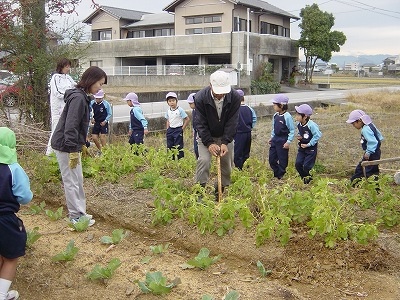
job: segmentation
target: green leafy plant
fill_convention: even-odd
[[[222,256],[222,255],[215,256],[213,257],[209,257],[210,252],[209,249],[205,248],[201,248],[198,255],[195,258],[188,261],[187,262],[188,265],[199,268],[203,270],[207,269],[208,267],[218,261]]]
[[[59,253],[52,257],[52,261],[58,262],[56,261],[72,261],[75,257],[79,250],[80,249],[74,246],[74,242],[72,239],[68,244],[66,248],[63,252]]]
[[[46,206],[46,203],[43,201],[38,205],[33,204],[29,206],[29,213],[32,214],[39,214],[43,211],[45,206]]]
[[[270,270],[266,270],[264,266],[261,261],[257,261],[257,263],[256,264],[259,271],[262,277],[265,277],[272,273],[272,271]]]
[[[168,248],[169,247],[169,243],[164,244],[166,245],[161,244],[154,246],[150,246],[150,249],[153,254],[161,254],[165,252]]]
[[[113,230],[111,238],[110,236],[104,236],[101,238],[101,242],[104,244],[114,244],[114,245],[118,244],[126,237],[127,233],[126,231],[125,234],[123,229],[115,229],[117,230]]]
[[[70,222],[69,224],[68,222],[68,226],[78,232],[82,232],[86,230],[89,226],[90,220],[89,218],[82,216],[84,217],[80,217],[78,222],[74,223]]]
[[[235,300],[239,299],[240,296],[238,292],[234,290],[230,290],[226,296],[222,299],[224,300]],[[202,300],[214,300],[214,297],[213,297],[209,295],[203,295],[201,299]]]
[[[117,268],[121,265],[121,261],[117,258],[113,258],[108,264],[106,267],[102,267],[99,265],[95,265],[91,272],[88,273],[87,278],[91,280],[103,280],[111,278]]]
[[[55,221],[61,219],[63,214],[63,207],[59,207],[56,211],[53,212],[52,210],[45,210],[45,214],[53,221]]]
[[[145,293],[153,293],[151,294],[159,295],[168,294],[171,290],[176,284],[173,282],[171,283],[167,283],[167,278],[162,276],[162,272],[156,271],[158,272],[150,272],[146,273],[146,278],[144,282],[142,282],[138,280],[135,281],[139,286],[141,290]]]
[[[38,232],[39,228],[40,227],[34,227],[34,229],[30,231],[27,231],[27,239],[26,246],[27,248],[31,248],[32,246],[42,235]]]

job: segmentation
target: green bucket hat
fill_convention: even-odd
[[[12,130],[7,127],[0,127],[0,163],[5,164],[10,164],[15,163],[17,162],[16,143],[16,138],[15,134]]]

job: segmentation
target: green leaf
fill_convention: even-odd
[[[147,293],[151,293],[157,295],[161,295],[169,293],[171,290],[175,285],[174,283],[167,284],[167,278],[163,277],[161,272],[150,272],[146,273],[146,278],[145,282],[136,281],[143,292]]]
[[[74,242],[72,239],[68,244],[65,251],[56,255],[52,257],[52,261],[72,261],[75,257],[79,250],[78,248],[74,246]]]
[[[113,258],[106,267],[102,267],[98,265],[95,266],[90,273],[88,273],[87,277],[92,280],[102,280],[107,279],[111,277],[115,271],[121,264],[120,260],[117,258]]]
[[[239,293],[237,291],[233,290],[231,291],[225,296],[224,300],[235,300],[239,299]]]
[[[90,219],[84,216],[83,216],[79,218],[79,221],[74,224],[71,222],[67,225],[73,229],[78,232],[82,232],[86,230],[89,226]]]

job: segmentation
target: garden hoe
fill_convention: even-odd
[[[218,202],[221,202],[222,200],[222,187],[221,170],[221,158],[219,154],[218,154],[216,158],[217,158],[217,175],[218,193]]]

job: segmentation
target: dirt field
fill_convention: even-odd
[[[39,227],[43,235],[21,261],[13,288],[18,289],[24,299],[159,299],[160,297],[142,293],[134,280],[144,281],[146,272],[160,271],[171,281],[178,277],[182,283],[160,299],[198,299],[207,294],[221,300],[231,290],[236,290],[242,299],[400,299],[400,293],[400,241],[398,233],[392,231],[382,234],[378,242],[367,246],[358,245],[352,242],[343,242],[333,250],[327,249],[323,242],[309,239],[306,232],[300,229],[285,248],[272,241],[257,249],[254,244],[254,237],[243,229],[239,229],[221,238],[214,235],[200,235],[197,229],[192,228],[179,219],[166,227],[153,227],[150,220],[151,208],[147,204],[153,198],[149,191],[133,191],[129,185],[105,186],[96,188],[87,181],[88,206],[98,222],[87,231],[80,233],[71,231],[64,220],[53,221],[42,215],[21,215],[27,228]],[[196,255],[201,247],[208,247],[212,257],[222,253],[222,259],[205,271],[191,269],[183,270],[180,266]],[[107,282],[91,282],[86,277],[96,263],[104,267],[113,258],[119,258],[123,264]],[[74,261],[65,263],[53,263],[51,257],[64,250],[69,240],[74,240],[79,252]],[[108,246],[100,243],[101,236],[110,236],[112,231],[118,228],[130,230],[128,237],[108,252]],[[170,243],[168,250],[160,256],[151,253],[149,246]],[[271,273],[270,277],[262,278],[256,266],[258,259]],[[45,200],[56,208],[63,204],[63,195]],[[140,262],[147,256],[153,256],[148,265]]]
[[[22,300],[53,299],[135,299],[200,300],[205,294],[222,300],[228,292],[234,290],[238,292],[241,299],[252,300],[265,299],[356,300],[363,299],[374,300],[379,299],[400,300],[400,227],[385,229],[381,232],[377,241],[368,245],[362,245],[349,241],[342,241],[333,249],[326,248],[322,239],[310,239],[306,227],[291,228],[295,231],[288,245],[284,247],[272,240],[260,247],[255,246],[254,230],[246,230],[240,225],[223,237],[212,234],[201,235],[198,229],[179,219],[166,226],[153,226],[151,222],[152,203],[155,197],[150,190],[133,189],[132,183],[135,173],[121,179],[118,184],[97,184],[91,179],[85,179],[88,212],[94,215],[97,223],[84,232],[71,231],[64,218],[53,222],[43,213],[31,215],[27,206],[23,207],[19,214],[28,230],[38,227],[42,236],[19,262],[17,276],[11,288],[19,290]],[[338,172],[336,176],[346,177],[360,157],[359,132],[343,123],[348,114],[349,107],[339,107],[326,111],[318,109],[313,117],[320,126],[324,134],[319,153],[319,158],[327,168]],[[380,107],[356,104],[372,113],[374,121],[384,134],[383,157],[398,156],[397,138],[400,134],[397,122],[398,97],[393,100],[394,106],[382,101]],[[144,281],[147,272],[160,271],[170,282],[176,279],[180,283],[166,296],[157,296],[142,293],[135,280]],[[37,205],[45,200],[48,208],[54,210],[65,205],[64,195],[60,183],[50,183],[42,186],[32,202]],[[180,266],[197,255],[201,247],[209,248],[211,256],[222,255],[221,259],[204,271],[193,269],[184,269]],[[270,120],[258,122],[251,154],[266,158],[265,142],[270,130]],[[111,278],[105,281],[91,281],[86,277],[96,264],[105,267],[114,258],[118,258],[122,263]],[[79,250],[75,260],[66,263],[52,262],[51,257],[65,250],[69,240],[74,240]],[[112,249],[100,242],[101,237],[111,235],[112,231],[121,227],[130,233],[122,242]],[[153,254],[149,247],[169,243],[169,248],[161,255]],[[270,273],[263,279],[255,264],[259,260]],[[370,103],[382,98],[372,95]],[[152,257],[148,262],[144,262],[145,257]]]

